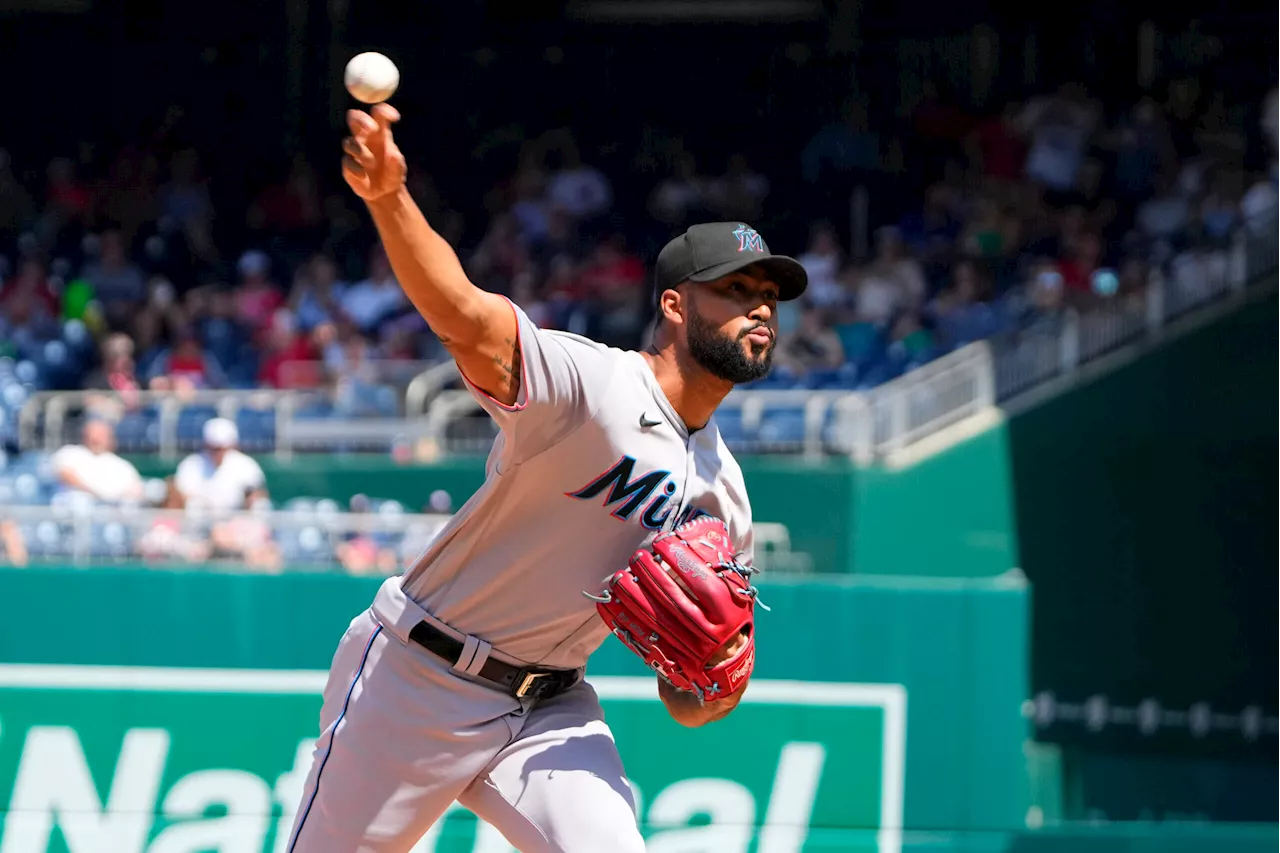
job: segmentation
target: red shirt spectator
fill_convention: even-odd
[[[0,315],[4,316],[15,326],[20,326],[30,321],[49,320],[58,316],[60,305],[58,299],[49,287],[43,263],[36,259],[28,258],[22,262],[17,274],[0,288]]]
[[[595,251],[591,260],[581,272],[577,282],[578,292],[581,296],[610,299],[630,293],[644,285],[646,276],[645,268],[639,259],[626,253],[616,239],[610,239],[601,244]]]
[[[234,294],[237,319],[249,329],[255,338],[259,338],[267,332],[275,312],[284,305],[285,297],[269,278],[269,260],[264,253],[257,251],[245,252],[237,264],[243,279]]]
[[[985,174],[1002,180],[1017,181],[1022,177],[1028,147],[1016,128],[1017,105],[1010,105],[1001,115],[982,122],[974,131],[973,140]]]
[[[298,333],[293,315],[285,310],[277,310],[274,315],[269,335],[268,349],[260,365],[258,379],[265,386],[277,388],[307,387],[315,384],[319,374],[318,353],[309,338]],[[314,365],[315,370],[308,369],[309,364]]]

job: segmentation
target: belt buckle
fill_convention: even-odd
[[[514,693],[516,698],[523,698],[532,693],[534,698],[541,698],[545,689],[554,687],[554,682],[542,682],[538,680],[552,677],[553,673],[547,672],[530,672],[523,669],[516,673],[519,683]]]

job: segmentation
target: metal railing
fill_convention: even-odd
[[[124,563],[164,565],[221,563],[265,570],[326,569],[355,573],[394,574],[412,565],[452,518],[451,514],[411,513],[395,502],[383,502],[376,511],[361,513],[343,512],[335,500],[293,500],[283,508],[219,513],[97,504],[84,495],[63,492],[51,506],[3,505],[0,534],[0,564],[14,561],[15,554],[6,553],[3,544],[16,533],[26,554],[21,564],[40,562],[85,566]],[[756,565],[764,571],[803,573],[814,571],[812,556],[792,549],[791,535],[786,525],[765,522],[754,526]]]
[[[1157,339],[1170,323],[1216,305],[1244,298],[1252,285],[1272,281],[1278,267],[1277,216],[1275,209],[1240,228],[1226,248],[1196,250],[1183,255],[1182,265],[1170,277],[1157,268],[1150,273],[1145,290],[1085,312],[1068,309],[1059,316],[991,340],[997,402],[1005,401],[1127,346]]]
[[[316,397],[311,392],[250,389],[182,392],[164,391],[140,391],[125,393],[98,390],[35,392],[29,396],[19,413],[19,447],[25,450],[43,449],[50,452],[79,439],[70,428],[90,413],[117,420],[124,415],[154,409],[157,415],[156,450],[163,458],[174,458],[179,451],[178,422],[182,411],[190,407],[211,407],[219,416],[234,420],[242,409],[275,412],[278,434],[281,418],[290,410],[279,405],[287,400],[297,403]]]
[[[292,508],[215,513],[211,512],[97,504],[83,495],[64,492],[52,506],[5,505],[0,522],[11,524],[8,536],[16,529],[27,555],[26,562],[57,562],[79,566],[131,562],[174,564],[195,563],[258,564],[265,569],[284,565],[366,571],[400,572],[421,554],[452,516],[447,514],[411,513],[390,501],[380,511],[364,513],[343,512],[335,501],[318,500]],[[356,569],[346,549],[364,546],[376,552],[368,565]]]
[[[828,446],[834,451],[850,455],[862,461],[878,459],[898,451],[961,420],[979,413],[995,403],[991,350],[984,341],[967,346],[870,391],[842,396],[835,403],[836,418],[830,428]]]

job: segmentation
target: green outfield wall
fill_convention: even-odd
[[[653,677],[617,642],[610,640],[589,665],[639,795],[652,851],[796,851],[1005,850],[1025,820],[1030,801],[1022,746],[1028,732],[1020,708],[1027,691],[1027,589],[1017,578],[975,581],[848,578],[840,583],[766,584],[756,676],[741,707],[727,720],[696,731],[671,723],[655,698],[635,699],[634,684],[652,685]],[[0,632],[0,849],[11,853],[274,851],[315,730],[324,671],[345,624],[371,600],[378,581],[331,575],[260,576],[195,571],[0,569],[0,597],[32,605],[9,610]],[[451,817],[425,850],[495,850],[466,813]]]

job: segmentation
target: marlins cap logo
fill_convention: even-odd
[[[758,232],[744,224],[740,224],[739,227],[732,232],[739,240],[738,252],[749,251],[764,253],[764,249],[762,239]]]

